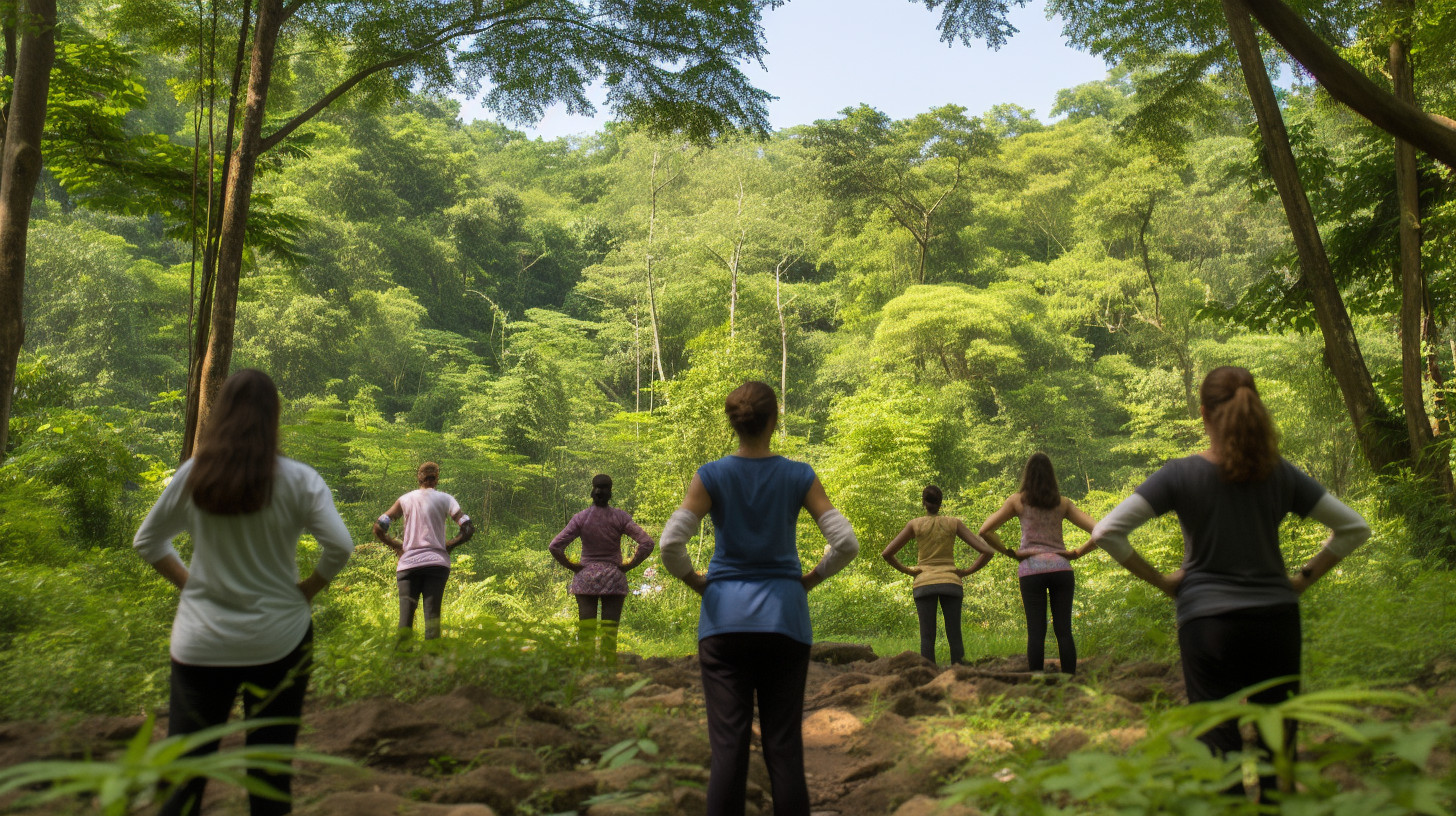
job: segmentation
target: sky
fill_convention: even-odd
[[[795,0],[763,15],[767,51],[763,69],[749,65],[748,76],[761,88],[778,97],[769,106],[771,127],[778,129],[834,117],[844,108],[866,103],[899,120],[948,103],[963,105],[973,116],[1007,101],[1033,110],[1042,120],[1048,120],[1058,90],[1105,77],[1104,61],[1066,46],[1062,38],[1060,20],[1047,20],[1043,0],[1035,0],[1010,16],[1019,33],[997,52],[978,42],[973,47],[949,46],[939,40],[938,15],[914,0]],[[559,106],[548,111],[539,123],[518,127],[531,135],[548,139],[597,131],[612,116],[599,106],[597,117],[570,116]],[[463,119],[496,118],[476,100],[461,99]]]

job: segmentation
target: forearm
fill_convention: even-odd
[[[882,558],[893,568],[901,573],[914,577],[917,574],[907,567],[892,553],[882,553]]]
[[[698,575],[687,553],[686,544],[697,530],[701,517],[685,508],[679,508],[670,517],[664,526],[661,538],[661,557],[665,569],[673,576],[686,581],[689,575]]]
[[[827,544],[822,558],[812,571],[822,580],[832,576],[853,560],[858,553],[859,544],[851,526],[845,517],[835,509],[831,509],[817,518],[816,522],[826,539]]]
[[[151,564],[154,569],[168,581],[179,589],[184,588],[189,576],[189,571],[176,554],[170,554]]]

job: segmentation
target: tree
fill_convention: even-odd
[[[887,212],[914,239],[917,249],[916,283],[926,283],[927,255],[934,239],[945,233],[940,222],[948,201],[975,172],[986,170],[977,163],[997,153],[997,139],[980,121],[967,118],[964,107],[949,105],[900,121],[893,121],[884,113],[865,105],[845,110],[843,119],[817,121],[809,130],[808,141],[820,157],[826,185],[832,195],[869,202]]]
[[[356,87],[369,81],[376,93],[411,87],[473,89],[486,79],[492,84],[485,101],[512,119],[536,119],[551,103],[563,101],[572,112],[591,111],[585,88],[597,79],[606,82],[610,104],[625,117],[699,141],[729,130],[763,131],[767,95],[750,84],[738,65],[762,56],[761,12],[775,2],[694,0],[670,5],[574,0],[514,0],[486,5],[470,0],[435,3],[381,4],[364,0],[323,8],[297,0],[258,0],[244,104],[235,148],[228,160],[212,264],[210,318],[198,326],[199,354],[189,388],[192,403],[184,457],[231,365],[238,282],[241,274],[253,185],[259,158]],[[267,134],[263,132],[277,49],[287,24],[297,21],[299,39],[334,39],[350,43],[342,78]]]
[[[13,87],[5,111],[3,149],[0,153],[0,460],[4,459],[10,412],[20,350],[24,340],[22,308],[27,241],[33,193],[42,168],[42,142],[55,48],[56,7],[54,0],[29,0],[9,7],[5,22],[6,43],[5,68]],[[17,28],[20,34],[18,53],[13,46]]]

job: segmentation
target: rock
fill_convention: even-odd
[[[432,798],[434,802],[445,804],[464,803],[482,803],[498,810],[509,813],[514,810],[515,803],[529,796],[533,787],[531,782],[521,779],[504,767],[485,765],[451,778]]]
[[[569,771],[549,775],[536,781],[532,801],[540,810],[550,813],[578,810],[580,803],[594,795],[597,787],[597,779],[591,772],[581,771]]]
[[[597,793],[612,793],[624,791],[630,788],[633,783],[652,776],[654,770],[646,765],[633,763],[614,768],[600,770],[593,772],[597,779]]]
[[[1157,694],[1164,693],[1164,685],[1161,680],[1144,678],[1134,678],[1113,681],[1104,685],[1103,689],[1106,693],[1115,695],[1133,703],[1142,703],[1147,702],[1154,698]]]
[[[672,802],[666,794],[651,792],[620,802],[611,802],[591,805],[586,811],[586,816],[639,816],[639,814],[666,814],[672,811]]]
[[[496,816],[491,808],[481,804],[458,806],[447,806],[421,803],[388,793],[348,792],[338,792],[317,803],[300,808],[297,812],[304,816]]]
[[[1088,735],[1079,728],[1069,727],[1056,732],[1046,743],[1045,754],[1050,759],[1059,760],[1084,747],[1091,741]]]
[[[922,794],[915,796],[902,804],[899,808],[895,810],[893,816],[976,816],[978,811],[963,804],[946,805],[943,801]]]
[[[685,688],[676,688],[663,694],[651,696],[637,695],[625,701],[623,707],[627,709],[648,709],[656,707],[666,708],[678,708],[687,704]]]
[[[705,791],[699,788],[687,787],[675,787],[672,792],[672,799],[679,816],[706,816],[708,803]]]
[[[869,645],[837,642],[816,642],[811,647],[811,660],[835,665],[841,665],[856,661],[876,661],[878,657]]]
[[[804,748],[832,748],[843,745],[845,740],[862,730],[865,725],[860,718],[840,708],[822,708],[804,718]]]
[[[894,763],[888,760],[871,760],[857,764],[841,775],[839,779],[840,783],[847,783],[869,778],[880,774],[894,766]]]

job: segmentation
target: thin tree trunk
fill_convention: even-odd
[[[787,438],[787,424],[786,420],[787,406],[787,326],[782,295],[782,280],[783,270],[790,260],[786,255],[775,267],[775,299],[781,339],[781,369],[779,409],[779,429],[782,437]]]
[[[199,431],[204,427],[213,404],[230,369],[234,335],[237,297],[241,274],[247,221],[274,56],[274,52],[283,16],[282,0],[260,0],[253,44],[247,98],[239,134],[238,148],[231,156],[218,244],[217,269],[213,296],[211,328],[206,354],[202,361],[201,384],[197,427]]]
[[[19,23],[20,45],[16,64],[11,101],[4,129],[4,147],[0,157],[0,460],[4,459],[19,354],[24,341],[23,298],[28,231],[34,189],[42,169],[42,142],[52,64],[55,56],[54,29],[56,18],[55,0],[25,0]]]
[[[1439,331],[1432,312],[1429,289],[1427,287],[1423,326],[1423,348],[1426,354],[1427,374],[1432,386],[1435,412],[1432,422],[1433,434],[1442,435],[1450,432],[1450,416],[1444,386],[1444,377],[1439,365],[1437,350],[1439,343]]]
[[[1401,349],[1402,395],[1411,459],[1422,473],[1436,480],[1449,498],[1453,493],[1452,474],[1444,455],[1428,455],[1428,448],[1433,440],[1430,420],[1425,407],[1423,385],[1425,362],[1422,350],[1422,331],[1425,291],[1421,254],[1422,241],[1418,170],[1415,147],[1398,137],[1394,143],[1396,188],[1399,208],[1399,285],[1402,297],[1399,318]],[[1397,14],[1401,31],[1390,41],[1389,64],[1396,97],[1410,104],[1415,104],[1414,73],[1410,58],[1410,44],[1407,31],[1413,10],[1412,0],[1388,0],[1388,4]]]
[[[1376,393],[1335,280],[1302,183],[1254,27],[1242,0],[1221,0],[1254,108],[1271,174],[1277,186],[1300,261],[1304,281],[1313,303],[1324,340],[1325,358],[1339,386],[1366,459],[1375,473],[1382,473],[1391,465],[1406,460],[1386,432],[1391,420]]]
[[[1345,60],[1295,13],[1279,0],[1224,0],[1226,12],[1243,20],[1252,14],[1278,42],[1313,75],[1331,96],[1388,133],[1404,139],[1452,168],[1456,168],[1456,123],[1428,115],[1415,106],[1382,89],[1355,67]]]
[[[654,150],[649,181],[650,199],[648,233],[645,257],[645,266],[646,280],[649,298],[649,315],[652,333],[652,355],[649,368],[650,385],[654,385],[658,378],[665,379],[662,375],[661,350],[658,318],[655,299],[655,285],[652,269],[658,194],[661,188],[656,181],[661,157],[659,150]],[[655,409],[655,386],[649,394],[649,412]]]
[[[730,258],[729,264],[731,281],[730,286],[730,339],[736,337],[736,306],[738,298],[738,274],[742,248],[745,238],[745,234],[742,225],[744,190],[743,180],[740,178],[738,185],[736,224],[738,231]]]
[[[215,130],[215,89],[209,89],[208,127],[208,201],[206,238],[204,245],[201,281],[197,297],[197,318],[190,357],[183,444],[180,459],[184,461],[191,457],[200,425],[203,383],[203,365],[210,339],[219,242],[223,213],[226,205],[230,162],[224,164],[220,180],[216,169]],[[242,85],[242,72],[251,22],[252,0],[245,0],[233,67],[224,140],[224,156],[230,157],[236,129],[237,104]],[[212,30],[209,51],[209,84],[215,85],[218,10],[215,0],[212,5]],[[219,190],[223,200],[218,200]]]

